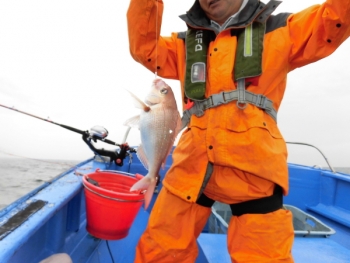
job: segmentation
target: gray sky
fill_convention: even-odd
[[[135,92],[142,98],[150,87],[154,74],[135,62],[129,54],[126,20],[126,14],[129,1],[53,0],[14,0],[10,1],[0,0],[0,103],[9,106],[64,124],[83,130],[89,129],[95,125],[102,125],[109,130],[109,139],[120,143],[127,128],[121,125],[126,119],[137,114],[125,89]],[[348,40],[331,56],[321,61],[290,73],[286,94],[278,115],[279,127],[286,140],[310,143],[320,148],[326,155],[333,166],[350,166],[350,69],[350,40]],[[82,160],[93,155],[78,135],[62,128],[0,107],[0,157],[6,157],[5,152],[25,157],[57,159],[73,159]],[[178,16],[190,8],[194,1],[182,0],[173,1],[165,0],[165,12],[163,20],[162,35],[168,35],[174,31],[183,31],[187,28]],[[292,145],[289,149],[292,162],[304,161],[308,164],[325,165],[320,155],[315,149]],[[282,3],[275,13],[282,12],[296,12],[321,1],[313,0],[293,1],[289,0]],[[137,145],[139,141],[138,130],[132,130],[128,140],[131,145]],[[165,80],[175,91],[180,106],[179,82]]]

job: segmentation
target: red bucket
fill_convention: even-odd
[[[137,193],[131,193],[130,189],[133,184],[139,180],[140,178],[125,172],[103,171],[96,170],[96,172],[84,175],[83,178],[83,182],[86,200],[87,230],[92,236],[102,239],[109,240],[114,240],[121,239],[127,236],[130,228],[144,200],[144,195]]]

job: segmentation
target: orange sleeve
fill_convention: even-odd
[[[291,15],[287,22],[292,46],[289,57],[290,59],[290,70],[300,67],[326,57],[334,52],[350,35],[350,0],[328,0],[321,5],[312,6],[298,13]]]
[[[163,9],[164,8],[162,0],[131,0],[127,14],[128,27],[129,45],[130,52],[132,57],[151,71],[156,73],[156,67],[158,76],[166,78],[179,79],[179,76],[177,66],[177,35],[176,33],[169,37],[162,37],[159,33],[161,28]]]

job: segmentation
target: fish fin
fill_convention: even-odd
[[[143,165],[148,171],[149,169],[149,168],[147,156],[144,151],[143,145],[141,144],[137,149],[137,156]]]
[[[140,180],[135,183],[130,189],[130,192],[139,192],[145,190],[146,190],[145,194],[144,195],[145,205],[144,203],[145,209],[147,209],[152,199],[155,189],[157,182],[157,180],[153,180],[147,175]]]
[[[158,180],[152,180],[150,184],[146,191],[144,196],[145,202],[144,206],[145,208],[146,209],[147,209],[152,199],[155,189],[157,181]]]
[[[133,101],[135,107],[143,110],[146,112],[150,111],[150,107],[147,105],[142,101],[135,95],[130,91],[128,91],[132,97]]]
[[[151,180],[149,176],[146,176],[144,177],[139,180],[134,184],[133,185],[130,189],[130,192],[135,192],[140,191],[147,190],[150,184],[151,184]]]
[[[132,117],[128,119],[123,123],[124,125],[125,126],[134,127],[138,128],[139,126],[140,119],[140,115],[138,115],[133,117]]]

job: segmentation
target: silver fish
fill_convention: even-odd
[[[145,103],[130,92],[133,98],[135,106],[141,109],[141,114],[127,120],[124,125],[132,127],[138,126],[140,131],[141,139],[141,143],[137,150],[137,156],[148,171],[148,174],[132,186],[130,191],[139,191],[146,190],[145,197],[145,209],[147,209],[152,198],[159,175],[160,168],[164,167],[166,159],[171,150],[177,135],[181,129],[181,121],[173,91],[162,79],[154,79],[151,90],[145,98]]]

